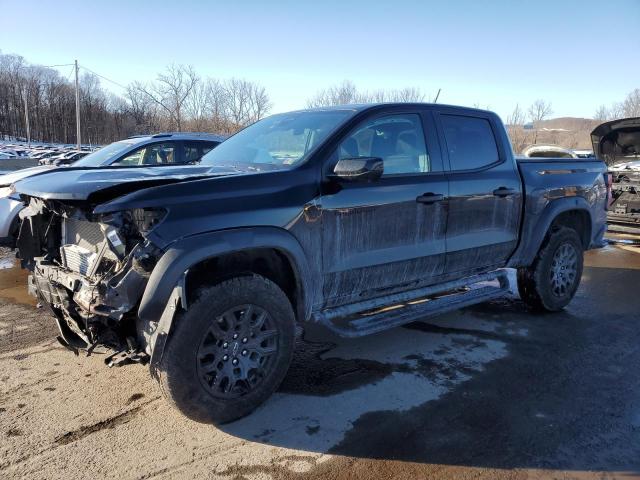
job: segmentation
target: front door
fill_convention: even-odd
[[[384,174],[379,180],[371,183],[346,183],[324,182],[321,201],[323,234],[323,273],[325,306],[334,306],[381,295],[394,289],[410,288],[419,284],[433,282],[443,271],[445,259],[445,231],[447,215],[448,182],[443,170],[433,119],[429,112],[412,111],[392,114],[376,114],[358,125],[341,142],[329,161],[330,169],[340,158],[379,157],[384,161]]]

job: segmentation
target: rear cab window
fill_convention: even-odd
[[[490,121],[486,118],[462,115],[440,114],[440,119],[442,126],[449,158],[451,171],[475,170],[489,167],[500,162],[500,157],[496,141]]]

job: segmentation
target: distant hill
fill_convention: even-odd
[[[563,129],[571,131],[584,131],[586,130],[591,131],[602,122],[598,120],[575,117],[560,117],[558,118],[550,119],[535,123],[534,125],[537,129],[541,129],[545,128],[550,129]]]
[[[524,147],[533,144],[551,144],[560,146],[571,149],[591,149],[590,132],[598,125],[603,122],[598,120],[576,117],[560,117],[537,122],[532,125],[530,124],[525,127],[507,126],[508,130],[513,146],[515,152],[520,154]]]

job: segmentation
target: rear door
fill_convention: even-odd
[[[449,166],[449,213],[447,221],[446,240],[447,249],[445,270],[446,274],[473,273],[503,266],[516,247],[522,206],[522,185],[512,155],[503,148],[507,137],[500,137],[501,128],[497,117],[487,112],[448,110],[444,108],[437,113],[440,135]]]
[[[443,167],[435,127],[431,113],[417,108],[395,113],[377,113],[363,120],[344,137],[325,166],[325,174],[331,172],[339,158],[380,157],[384,163],[384,174],[378,181],[367,183],[338,183],[326,178],[323,183],[322,208],[324,294],[327,307],[382,295],[391,289],[406,288],[420,284],[433,282],[443,272],[445,257],[445,231],[447,211],[448,182]]]

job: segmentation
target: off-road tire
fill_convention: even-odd
[[[188,309],[180,314],[172,326],[160,365],[158,379],[163,394],[169,403],[190,419],[204,423],[222,424],[246,416],[259,406],[279,387],[287,372],[293,356],[295,336],[295,316],[290,302],[284,292],[273,282],[261,276],[252,275],[233,278],[200,290]],[[238,305],[252,304],[267,312],[277,333],[275,340],[277,348],[267,373],[254,389],[236,398],[218,398],[205,387],[198,372],[199,346],[208,333],[214,319]]]
[[[563,309],[572,299],[579,285],[583,269],[583,247],[580,238],[574,229],[563,227],[556,227],[548,234],[531,266],[519,268],[517,272],[518,289],[522,300],[534,310],[553,312]],[[574,249],[577,255],[575,273],[575,279],[563,295],[554,294],[552,283],[552,265],[557,251],[566,245]]]

